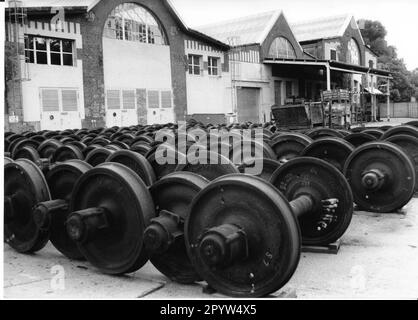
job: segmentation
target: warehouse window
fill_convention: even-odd
[[[56,88],[45,88],[41,90],[41,94],[42,108],[43,112],[74,112],[78,111],[78,89]]]
[[[135,109],[136,105],[135,104],[135,91],[133,90],[124,90],[122,91],[123,107],[125,109]]]
[[[296,53],[290,41],[283,37],[277,37],[272,43],[269,50],[269,55],[268,53],[269,58],[291,59],[296,59]]]
[[[348,51],[347,58],[347,62],[356,65],[360,65],[361,57],[360,47],[359,46],[356,40],[352,38],[349,42],[348,45]]]
[[[217,76],[219,73],[219,58],[213,57],[208,57],[208,74],[210,75]]]
[[[172,98],[171,91],[162,91],[161,94],[161,107],[164,108],[171,108],[172,106]]]
[[[118,90],[107,90],[107,105],[108,109],[120,109],[120,91]]]
[[[58,89],[43,89],[42,92],[42,108],[44,112],[59,112],[59,94]]]
[[[188,58],[189,74],[196,75],[200,75],[201,73],[201,61],[202,57],[198,55],[189,55]]]
[[[114,39],[152,44],[163,45],[167,45],[166,37],[161,26],[151,13],[148,10],[141,6],[133,3],[125,3],[116,7],[109,16],[105,24],[104,36],[111,39]]]
[[[74,40],[51,38],[42,37],[38,37],[31,35],[25,35],[25,57],[27,63],[44,64],[53,65],[70,66],[74,66],[74,55],[73,51],[74,45]]]
[[[160,107],[159,95],[159,91],[148,91],[148,108],[151,108],[156,109]]]
[[[334,49],[330,49],[330,60],[337,61],[337,51]]]
[[[61,91],[62,103],[62,108],[64,112],[76,111],[78,110],[77,91],[75,90],[70,90],[64,89]]]

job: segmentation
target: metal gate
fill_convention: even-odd
[[[79,94],[78,89],[70,88],[40,88],[41,118],[41,130],[60,130],[81,128],[81,119],[79,109]]]
[[[106,127],[112,127],[116,126],[119,127],[125,127],[139,124],[136,109],[136,90],[132,89],[127,89],[125,90],[107,90],[107,98]]]
[[[174,122],[174,112],[171,91],[166,91],[150,90],[147,93],[148,106],[147,119],[148,124],[163,124],[170,123]]]

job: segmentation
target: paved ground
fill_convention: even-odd
[[[289,283],[273,296],[280,298],[297,298],[310,299],[333,298],[399,298],[418,299],[418,198],[414,198],[401,214],[380,215],[371,213],[356,212],[351,225],[343,239],[341,249],[338,255],[303,253],[298,269]],[[209,299],[223,297],[219,294],[209,295],[202,292],[203,283],[190,286],[183,286],[169,281],[150,264],[134,274],[123,277],[113,277],[100,274],[90,264],[70,261],[61,255],[50,245],[35,255],[28,256],[17,254],[5,244],[4,249],[4,298],[13,299],[134,299],[138,298],[151,299],[178,298],[184,299],[195,298]],[[399,125],[413,119],[392,119],[389,123],[385,121],[366,125],[370,126]]]
[[[281,298],[321,299],[326,298],[403,298],[414,299],[418,298],[418,198],[416,198],[399,214],[382,215],[362,212],[356,212],[351,225],[343,239],[341,249],[338,255],[303,253],[298,269],[291,281],[273,296]],[[203,283],[192,286],[183,286],[168,281],[149,264],[133,275],[122,277],[103,276],[87,263],[78,263],[69,261],[58,253],[50,245],[36,255],[29,256],[17,254],[5,244],[4,262],[4,292],[5,298],[13,299],[18,298],[29,299],[33,298],[48,299],[129,299],[200,298],[207,299],[222,297],[218,294],[209,295],[202,292]]]

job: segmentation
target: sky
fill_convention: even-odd
[[[408,69],[412,70],[418,67],[418,0],[284,0],[171,0],[179,14],[189,27],[195,28],[202,25],[272,10],[282,10],[289,21],[294,22],[349,13],[353,14],[357,20],[361,19],[378,20],[384,25],[388,33],[386,38],[389,44],[395,46],[398,50],[398,56],[404,59]]]

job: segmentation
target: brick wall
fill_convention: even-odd
[[[12,42],[5,42],[5,108],[4,112],[5,116],[4,123],[4,130],[19,133],[26,131],[33,131],[39,128],[39,124],[35,123],[23,122],[22,86],[19,80],[21,78],[20,55],[16,55],[17,50],[17,46],[19,46],[19,54],[23,54],[23,47],[19,44]],[[15,116],[18,122],[9,123],[9,116]]]
[[[273,27],[271,31],[263,43],[261,47],[261,61],[263,61],[268,55],[269,50],[272,43],[276,38],[280,36],[284,37],[289,40],[293,47],[296,53],[297,59],[302,59],[304,55],[302,50],[293,33],[289,24],[286,20],[283,14],[280,14],[279,18]]]

